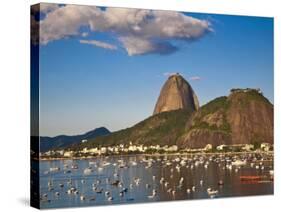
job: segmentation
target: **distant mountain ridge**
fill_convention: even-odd
[[[80,143],[83,140],[93,139],[100,136],[104,136],[109,134],[111,133],[108,129],[104,127],[100,127],[80,135],[75,135],[71,136],[67,135],[61,135],[53,137],[49,137],[45,136],[40,137],[40,152],[45,152],[55,148],[65,148],[71,145]]]

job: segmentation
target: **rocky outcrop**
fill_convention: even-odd
[[[225,144],[226,145],[232,144],[232,139],[231,134],[228,133],[223,131],[206,129],[202,128],[204,129],[191,129],[186,135],[184,138],[184,142],[178,142],[178,145],[182,147],[183,148],[204,148],[207,144],[211,144],[215,147],[219,145]]]
[[[182,137],[181,143],[183,147],[194,148],[200,148],[205,146],[208,144],[215,146],[222,144],[259,144],[264,142],[273,144],[273,105],[257,90],[249,89],[232,92],[228,97],[221,97],[214,100],[203,106],[187,123],[186,128],[186,132]]]
[[[245,92],[231,94],[228,99],[229,103],[229,107],[227,111],[227,122],[231,125],[232,138],[232,142],[236,144],[255,143],[255,142],[259,143],[264,142],[273,144],[273,105],[266,99],[261,95],[252,91],[252,93],[243,93]]]
[[[195,111],[199,109],[199,104],[198,99],[192,88],[188,82],[180,75],[179,74],[175,74],[175,75],[170,76],[162,88],[157,102],[153,113],[154,115],[159,113],[173,110],[184,109]]]

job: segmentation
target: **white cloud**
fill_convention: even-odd
[[[46,18],[40,21],[40,44],[46,44],[53,40],[57,40],[71,36],[75,35],[79,35],[79,29],[83,26],[89,26],[89,20],[94,19],[100,13],[100,9],[93,7],[84,6],[70,5],[66,5],[68,6],[61,7],[51,12],[46,14]]]
[[[117,46],[104,42],[96,40],[80,40],[79,42],[83,44],[88,44],[96,46],[102,48],[112,50],[117,50]]]
[[[40,11],[43,13],[48,13],[53,11],[59,8],[59,5],[58,4],[48,3],[41,3],[40,6]]]
[[[189,78],[189,80],[196,81],[202,80],[201,79],[201,77],[197,76],[193,76]]]
[[[81,34],[79,31],[82,26],[89,27],[91,32],[101,32],[108,33],[116,38],[116,41],[121,43],[129,55],[137,55],[150,53],[169,54],[179,49],[174,43],[175,40],[188,41],[192,41],[200,38],[212,30],[210,24],[207,20],[202,20],[185,15],[183,13],[168,11],[157,11],[137,9],[115,8],[107,8],[103,10],[99,8],[95,7],[71,5],[67,5],[58,8],[46,14],[46,18],[40,21],[41,30],[40,33],[40,44],[46,44],[54,40],[58,40],[64,38]]]
[[[120,37],[119,41],[120,40],[127,52],[129,56],[146,54],[148,53],[152,53],[167,54],[171,53],[177,50],[177,47],[174,46],[168,42],[152,42],[149,40],[138,37],[130,36],[132,37]]]

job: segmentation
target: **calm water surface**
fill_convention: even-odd
[[[260,195],[273,194],[273,182],[271,179],[269,171],[273,169],[273,162],[272,157],[268,156],[244,155],[236,157],[212,156],[145,156],[140,155],[136,156],[124,156],[100,157],[92,159],[74,160],[64,160],[40,161],[40,183],[41,207],[46,208],[69,207],[102,205],[106,205],[120,203],[133,203],[178,200],[228,197],[233,196]],[[260,176],[263,178],[256,181],[241,181],[240,176]],[[236,160],[247,160],[246,164],[242,165],[229,165]],[[212,195],[206,191],[209,188],[217,194]],[[223,186],[218,184],[219,181],[223,182]]]

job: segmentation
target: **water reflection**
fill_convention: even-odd
[[[73,160],[64,160],[40,161],[40,185],[41,207],[45,208],[68,207],[98,205],[121,203],[128,203],[161,201],[178,200],[236,196],[273,194],[273,156],[268,154],[245,154],[228,156],[220,155],[208,155],[200,156],[196,155],[150,156],[125,156],[103,157],[93,159]]]

